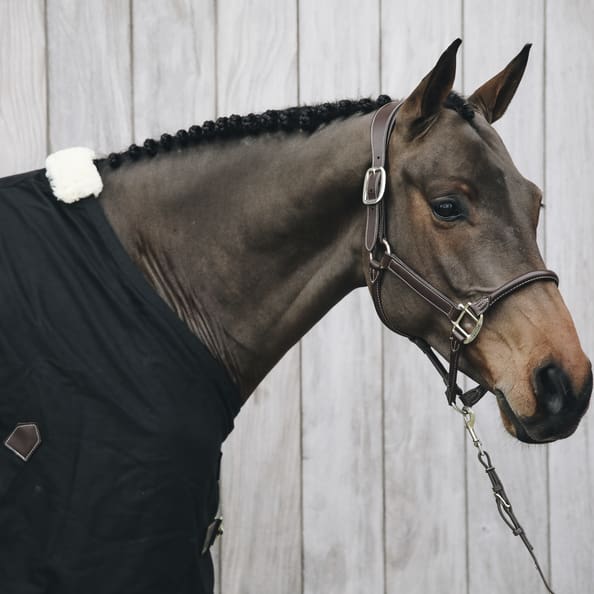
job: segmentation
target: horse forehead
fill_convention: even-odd
[[[460,164],[466,164],[475,169],[478,164],[489,165],[495,168],[503,170],[514,166],[510,156],[501,138],[494,128],[479,114],[475,112],[475,117],[470,121],[463,118],[456,112],[450,109],[443,109],[439,119],[436,123],[432,136],[433,146],[441,148],[440,153],[447,156],[448,160]]]
[[[505,187],[515,192],[522,191],[526,185],[533,185],[524,178],[517,169],[501,138],[494,128],[477,113],[471,123],[452,110],[444,108],[439,118],[425,136],[410,143],[404,151],[404,158],[401,162],[404,170],[412,176],[429,182],[434,179],[461,179],[466,180],[478,188],[491,187],[500,191]]]

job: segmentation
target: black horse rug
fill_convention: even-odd
[[[240,403],[236,388],[220,365],[151,287],[120,245],[97,200],[91,197],[74,204],[63,204],[54,197],[43,170],[0,179],[0,592],[6,594],[204,594],[213,592],[213,572],[207,530],[217,511],[220,446],[232,428]]]

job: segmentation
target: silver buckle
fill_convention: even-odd
[[[366,172],[363,185],[362,201],[365,206],[377,204],[382,200],[386,186],[386,173],[384,167],[370,167]],[[380,174],[380,186],[378,194],[373,200],[368,198],[369,181],[372,175],[378,174]]]
[[[471,304],[469,301],[466,305],[460,304],[457,306],[460,313],[456,320],[452,320],[452,332],[454,336],[465,344],[468,344],[475,340],[481,330],[483,323],[483,314],[477,317],[471,309]],[[462,326],[465,316],[468,316],[473,324],[472,330],[468,331]]]

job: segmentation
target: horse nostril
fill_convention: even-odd
[[[570,399],[574,399],[574,395],[569,378],[565,372],[559,367],[553,364],[551,364],[539,369],[536,373],[537,396],[548,413],[554,415],[560,413],[564,406]]]

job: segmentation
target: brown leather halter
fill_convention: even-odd
[[[473,406],[489,389],[480,385],[464,393],[457,383],[459,359],[462,347],[471,343],[478,335],[482,327],[484,315],[499,301],[513,292],[535,281],[551,281],[558,284],[558,276],[550,270],[538,270],[525,273],[474,301],[464,304],[456,303],[435,287],[394,254],[386,237],[386,223],[384,195],[386,184],[386,164],[388,144],[401,103],[390,102],[377,109],[372,121],[371,131],[372,164],[365,174],[362,199],[367,211],[365,238],[365,247],[369,255],[369,288],[378,314],[383,323],[393,331],[406,336],[426,354],[446,384],[446,395],[448,404],[453,405],[457,396],[467,406]],[[393,327],[387,317],[383,306],[381,293],[383,277],[386,271],[392,273],[428,303],[448,318],[452,326],[450,338],[449,371],[443,365],[429,344],[421,338],[409,335]]]
[[[471,343],[478,335],[483,325],[484,316],[497,302],[517,290],[535,281],[551,281],[558,284],[558,276],[550,270],[537,270],[520,275],[491,292],[482,296],[475,301],[464,304],[457,304],[392,253],[391,246],[386,237],[386,222],[384,196],[386,185],[386,161],[388,144],[401,103],[391,102],[378,109],[373,118],[371,128],[372,163],[365,175],[363,187],[363,203],[366,207],[367,215],[365,235],[365,247],[369,255],[369,287],[377,313],[384,324],[395,332],[408,337],[426,354],[446,384],[446,395],[448,403],[463,416],[466,429],[478,454],[478,459],[489,477],[499,513],[514,535],[519,536],[527,549],[548,592],[554,594],[536,558],[534,550],[516,516],[505,490],[488,453],[484,450],[474,428],[475,416],[471,408],[489,389],[480,385],[464,393],[457,384],[458,367],[461,348]],[[448,318],[451,324],[449,366],[448,372],[430,345],[421,338],[409,335],[393,327],[388,319],[383,306],[381,291],[385,271],[392,273],[423,299]],[[456,396],[462,401],[463,407],[456,406]]]

